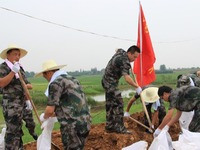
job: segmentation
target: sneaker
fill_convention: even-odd
[[[124,115],[124,117],[130,117],[130,116],[129,112],[125,112]]]

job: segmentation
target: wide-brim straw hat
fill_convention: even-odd
[[[35,77],[38,77],[42,75],[43,73],[44,72],[53,70],[60,69],[66,66],[67,65],[57,65],[57,63],[53,60],[49,60],[45,62],[44,62],[42,66],[42,71],[36,74]]]
[[[20,51],[20,58],[24,57],[27,53],[27,51],[26,50],[19,47],[16,45],[12,44],[7,47],[9,48],[4,49],[0,54],[0,56],[2,59],[6,59],[7,57],[7,52],[10,50],[15,49],[19,49]]]
[[[145,102],[152,103],[156,102],[159,98],[158,93],[158,88],[156,87],[149,87],[145,89],[141,92],[141,97]]]

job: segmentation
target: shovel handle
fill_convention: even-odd
[[[152,133],[153,133],[153,130],[140,122],[137,120],[131,117],[129,117],[130,119],[142,126],[147,129]]]

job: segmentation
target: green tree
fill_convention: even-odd
[[[160,65],[160,71],[166,71],[167,70],[165,65],[163,64],[164,65]]]

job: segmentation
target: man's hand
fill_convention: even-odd
[[[140,87],[138,87],[135,89],[138,95],[140,95],[141,91],[142,93],[142,88]]]
[[[160,134],[161,130],[162,129],[157,128],[153,134],[154,138],[155,138]]]
[[[19,62],[15,62],[12,68],[12,70],[14,73],[18,73],[20,69],[20,67]]]
[[[30,101],[31,100],[26,100],[26,106],[27,104],[26,109],[31,110],[33,109],[32,105]]]
[[[47,119],[44,118],[44,114],[43,112],[40,116],[40,121],[43,122],[47,120]]]

